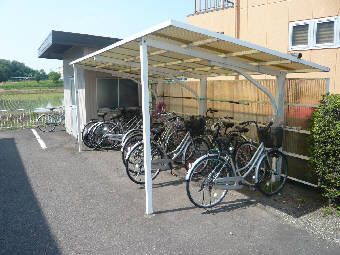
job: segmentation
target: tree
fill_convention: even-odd
[[[57,83],[61,77],[61,74],[57,72],[52,71],[52,73],[51,71],[48,75],[49,80],[54,81],[52,82]]]
[[[9,80],[12,77],[35,77],[36,73],[41,72],[28,67],[24,64],[20,62],[16,61],[12,61],[1,59],[0,60],[0,82]],[[38,80],[40,77],[40,81],[42,79],[39,75]]]
[[[35,72],[34,79],[38,82],[42,80],[46,80],[48,77],[44,70],[42,69],[40,70]]]
[[[9,61],[4,60],[0,59],[0,82],[7,81],[10,77],[11,74],[10,73],[9,64],[8,63]]]

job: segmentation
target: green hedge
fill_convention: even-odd
[[[340,198],[340,95],[326,95],[323,99],[313,115],[311,134],[312,140],[311,163],[319,178],[321,187],[322,187],[324,196],[328,198],[333,203],[338,203]]]

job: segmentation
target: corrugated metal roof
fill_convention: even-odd
[[[155,27],[102,49],[77,60],[70,64],[77,64],[87,69],[109,72],[113,73],[117,75],[121,74],[125,76],[138,77],[140,74],[140,54],[139,49],[141,40],[145,39],[149,45],[148,49],[149,61],[149,75],[150,79],[159,79],[179,77],[193,78],[232,75],[236,74],[235,70],[241,70],[250,74],[265,74],[274,75],[280,72],[290,73],[307,72],[328,72],[329,68],[286,54],[257,45],[221,34],[176,21],[170,20]]]

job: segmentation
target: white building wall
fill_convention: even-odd
[[[75,110],[72,105],[72,99],[71,97],[72,93],[71,93],[73,78],[74,74],[73,67],[69,65],[72,61],[84,55],[84,50],[80,48],[72,48],[66,52],[64,57],[63,64],[64,87],[64,95],[65,117],[65,126],[66,132],[76,137],[76,135],[74,127],[75,123],[74,122],[76,121],[75,116],[72,116],[72,114]]]

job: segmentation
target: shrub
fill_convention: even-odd
[[[323,99],[313,115],[311,134],[312,140],[311,163],[319,178],[321,187],[323,190],[323,195],[332,203],[338,203],[340,198],[340,95],[326,95]]]
[[[55,83],[57,83],[61,77],[61,74],[57,72],[53,72],[53,71],[49,73],[48,76],[49,80],[51,80]]]

